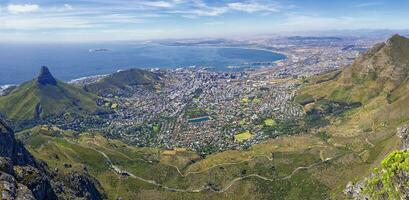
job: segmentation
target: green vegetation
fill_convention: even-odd
[[[253,177],[246,178],[233,184],[226,192],[217,193],[206,190],[197,193],[187,192],[176,192],[170,191],[132,177],[122,176],[113,172],[107,164],[106,159],[101,152],[107,155],[113,163],[121,169],[128,171],[136,176],[162,184],[168,187],[183,189],[195,189],[207,184],[215,190],[220,190],[227,187],[234,179],[248,175],[257,174],[269,178],[280,178],[290,175],[298,166],[308,166],[320,159],[309,146],[317,142],[315,139],[303,136],[299,138],[282,138],[262,144],[256,145],[245,151],[227,151],[210,155],[204,159],[196,153],[185,149],[163,150],[148,148],[136,148],[125,144],[119,141],[107,139],[100,136],[83,133],[78,135],[49,127],[37,127],[17,134],[35,156],[44,161],[52,168],[57,168],[64,173],[73,170],[81,170],[85,166],[90,174],[98,180],[109,199],[116,199],[120,197],[127,199],[155,199],[159,196],[168,199],[208,199],[213,200],[226,198],[239,199],[261,199],[278,198],[285,196],[289,199],[302,199],[307,191],[312,198],[328,197],[327,189],[308,171],[297,171],[288,179],[272,181],[267,181]],[[259,191],[249,196],[248,191]],[[273,154],[274,160],[269,159]]]
[[[383,198],[392,199],[402,199],[405,192],[401,190],[407,190],[409,187],[409,179],[408,175],[409,171],[409,152],[405,151],[394,151],[385,158],[381,163],[381,168],[374,168],[374,175],[371,179],[366,182],[366,186],[363,192],[370,196],[371,199],[379,199]]]
[[[311,95],[307,93],[303,93],[305,94],[301,94],[295,97],[294,100],[297,104],[298,103],[302,105],[305,105],[311,103],[315,101],[312,95]]]
[[[240,101],[241,103],[246,104],[249,102],[249,98],[247,97],[243,97]]]
[[[249,139],[253,136],[250,132],[250,131],[247,130],[247,131],[240,133],[234,136],[235,140],[239,142],[243,142]]]
[[[273,127],[277,125],[277,124],[274,119],[265,119],[264,122],[265,127],[266,126]]]
[[[113,103],[111,106],[112,109],[116,109],[120,106],[116,103]]]
[[[331,137],[325,132],[319,132],[316,134],[317,136],[318,137],[322,140],[326,142]]]
[[[125,90],[131,87],[140,87],[153,90],[159,88],[160,88],[160,80],[159,75],[149,71],[138,69],[129,69],[131,70],[126,70],[115,73],[110,75],[95,83],[86,86],[85,89],[87,91],[93,92],[93,93],[104,96],[108,94],[118,95],[121,90]]]
[[[81,89],[71,85],[58,81],[56,85],[40,85],[36,80],[32,80],[21,85],[6,96],[0,98],[0,112],[12,120],[19,121],[23,121],[43,119],[49,116],[65,113],[69,113],[82,114],[95,112],[97,108],[95,101],[96,101],[96,96],[88,93]]]
[[[152,130],[154,133],[158,133],[160,130],[160,125],[159,124],[156,124],[152,125]]]
[[[98,180],[110,199],[116,199],[120,196],[126,199],[239,199],[347,199],[343,192],[348,182],[370,177],[364,191],[373,199],[400,199],[408,187],[409,155],[408,151],[396,151],[389,153],[397,148],[399,140],[395,135],[396,128],[409,121],[408,111],[409,94],[407,77],[400,77],[395,74],[408,74],[406,68],[401,70],[401,66],[408,66],[409,44],[405,39],[394,37],[386,44],[377,45],[360,58],[350,67],[340,72],[333,72],[312,78],[305,82],[295,101],[304,106],[305,116],[299,119],[259,119],[256,124],[267,134],[271,134],[274,138],[249,147],[244,150],[231,150],[209,154],[218,150],[215,146],[209,146],[203,150],[208,155],[202,156],[187,149],[171,149],[137,148],[116,140],[104,138],[95,133],[90,134],[67,132],[52,128],[41,128],[27,130],[19,134],[30,151],[37,157],[45,161],[50,167],[68,171],[73,169],[65,167],[63,163],[72,164],[73,168],[82,168],[86,166],[90,173]],[[122,176],[110,170],[105,154],[115,166],[132,174],[134,176]],[[197,117],[206,113],[193,104],[185,112],[188,117]],[[239,142],[243,142],[253,136],[249,130],[236,135],[234,139]],[[160,130],[159,126],[150,124],[146,126],[154,132]],[[182,190],[195,190],[204,186],[208,188],[197,192],[184,191]],[[254,101],[245,97],[242,102],[247,104]],[[371,168],[382,164],[372,172],[376,175],[371,177]],[[374,71],[367,69],[368,63],[375,67]],[[168,191],[167,187],[179,189],[183,191]],[[238,125],[248,125],[243,119]]]
[[[206,116],[208,115],[205,110],[200,108],[196,105],[193,104],[189,106],[186,109],[185,114],[188,119],[196,118]]]

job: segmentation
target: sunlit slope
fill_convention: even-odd
[[[381,96],[385,97],[390,101],[394,101],[406,94],[402,92],[408,90],[409,55],[409,39],[398,35],[395,35],[385,42],[377,44],[365,53],[356,59],[354,63],[340,72],[335,72],[323,75],[319,78],[311,81],[316,83],[305,89],[305,97],[309,94],[313,97],[318,98],[323,97],[335,100],[340,100],[350,102],[358,102],[365,103],[376,97]]]
[[[40,120],[52,115],[56,115],[68,113],[82,114],[95,112],[96,108],[96,96],[86,92],[84,90],[57,80],[55,80],[49,73],[50,78],[54,81],[46,82],[40,82],[38,77],[35,79],[22,84],[6,96],[0,98],[0,112],[8,118],[12,120],[20,121],[29,120]]]
[[[112,94],[116,95],[119,91],[125,90],[132,87],[140,87],[146,89],[153,89],[157,88],[160,84],[160,76],[152,72],[146,70],[136,69],[129,69],[131,70],[126,70],[114,73],[102,79],[95,83],[90,84],[85,86],[85,90],[101,95]]]
[[[37,127],[18,134],[29,150],[38,158],[45,161],[51,167],[63,170],[71,170],[86,167],[90,174],[94,176],[100,183],[105,192],[110,199],[121,197],[128,199],[250,199],[277,199],[285,197],[287,199],[324,199],[330,196],[328,187],[320,183],[319,178],[315,176],[313,171],[319,166],[325,166],[343,152],[328,145],[317,137],[311,136],[297,136],[285,137],[254,146],[247,151],[228,151],[216,154],[203,158],[196,153],[185,149],[165,150],[132,147],[116,140],[107,139],[97,135],[82,134],[76,137],[77,133],[58,130],[45,127]],[[112,165],[121,170],[122,174],[114,171]],[[69,169],[63,165],[72,165]]]
[[[409,64],[409,39],[396,35],[384,43],[377,44],[367,52],[361,56],[350,66],[341,71],[334,72],[316,77],[310,80],[300,93],[295,100],[305,105],[306,109],[310,108],[314,103],[321,99],[351,103],[362,103],[361,107],[350,112],[340,120],[335,121],[332,131],[347,135],[353,135],[363,132],[371,132],[386,126],[394,127],[409,120],[409,84],[408,80]]]
[[[314,77],[306,81],[295,100],[304,106],[305,111],[314,109],[322,111],[334,111],[321,101],[330,101],[338,104],[353,105],[360,105],[340,114],[334,114],[325,117],[330,121],[329,125],[318,130],[328,134],[329,138],[327,142],[332,145],[341,148],[345,148],[349,153],[337,160],[333,164],[321,169],[321,176],[325,177],[324,182],[333,192],[335,199],[344,199],[343,191],[349,181],[356,181],[370,176],[374,167],[378,166],[386,155],[398,148],[399,140],[396,135],[396,129],[409,121],[409,86],[408,82],[409,60],[409,39],[396,35],[384,43],[378,44],[361,56],[350,66],[344,69]],[[338,180],[333,178],[339,176]]]

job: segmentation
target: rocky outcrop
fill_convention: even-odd
[[[66,174],[61,174],[57,176],[54,183],[57,193],[62,194],[60,198],[67,197],[73,197],[85,199],[90,200],[97,200],[106,198],[98,191],[96,185],[97,181],[92,178],[87,172],[72,171]]]
[[[50,181],[45,170],[41,165],[37,164],[34,158],[26,149],[21,142],[16,140],[12,129],[5,124],[4,121],[0,120],[0,173],[4,174],[4,183],[8,187],[1,188],[3,193],[9,195],[10,199],[17,199],[18,194],[24,199],[31,199],[31,196],[36,199],[56,199],[56,196],[51,186]],[[31,191],[30,195],[23,195],[27,189]],[[21,195],[18,192],[20,191]]]
[[[98,200],[104,198],[94,185],[95,181],[86,173],[81,174],[74,172],[60,176],[57,173],[49,171],[45,163],[36,161],[32,155],[26,150],[22,143],[16,140],[14,136],[14,132],[0,119],[0,191],[1,199],[14,200],[45,200],[68,199],[75,199]]]
[[[45,66],[43,66],[40,71],[40,73],[38,77],[37,78],[37,83],[41,84],[42,85],[48,85],[48,84],[52,85],[56,85],[57,83],[56,79],[53,76],[50,72],[48,68]]]
[[[12,200],[16,199],[17,200],[35,200],[35,198],[33,194],[27,187],[23,185],[18,183],[15,178],[11,175],[3,172],[0,172],[0,194],[2,199]]]
[[[57,199],[57,196],[54,191],[51,185],[50,180],[50,179],[45,173],[38,169],[31,166],[14,166],[14,168],[15,176],[18,182],[28,187],[33,193],[36,199]]]
[[[397,129],[397,135],[401,140],[401,149],[404,150],[409,148],[409,126],[407,125],[403,126],[402,126],[398,128]]]
[[[362,194],[364,187],[365,186],[363,181],[354,184],[351,182],[348,183],[345,190],[344,189],[344,193],[349,199],[360,200],[367,200],[370,198],[365,195]]]
[[[33,156],[27,151],[21,143],[14,138],[14,134],[12,130],[1,120],[0,121],[0,157],[3,157],[8,158],[12,160],[13,164],[18,165],[30,165],[34,166],[35,164]]]

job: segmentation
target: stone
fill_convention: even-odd
[[[37,78],[37,82],[41,85],[56,85],[57,83],[56,79],[53,76],[49,70],[46,66],[43,66],[40,71],[40,73],[38,77]]]
[[[398,128],[397,129],[397,135],[401,140],[401,149],[404,150],[408,149],[409,147],[409,126],[407,125],[403,125],[405,126],[402,126]]]

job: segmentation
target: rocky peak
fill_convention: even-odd
[[[56,85],[57,83],[56,79],[53,76],[50,72],[48,68],[46,66],[42,66],[40,72],[39,76],[37,78],[37,82],[42,85]]]
[[[396,34],[394,35],[386,41],[386,44],[389,46],[401,45],[408,42],[408,39],[398,34]]]

